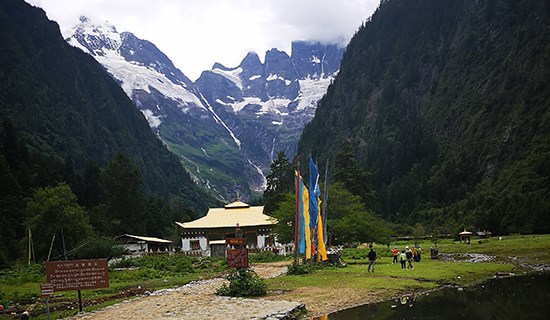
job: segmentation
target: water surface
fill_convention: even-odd
[[[512,319],[550,319],[550,272],[540,275],[520,276],[489,280],[481,285],[468,288],[448,288],[431,292],[431,293],[414,297],[410,296],[400,299],[357,307],[330,314],[326,317],[331,320],[386,319],[491,319],[499,320]]]

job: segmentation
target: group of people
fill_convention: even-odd
[[[413,261],[418,263],[421,259],[421,250],[419,246],[415,245],[410,249],[408,245],[400,252],[396,245],[392,250],[393,256],[393,260],[392,264],[400,262],[402,270],[409,269],[414,269],[413,265]],[[368,254],[368,259],[369,261],[367,271],[374,273],[376,259],[377,257],[376,251],[374,249],[372,244],[369,245],[370,250]]]
[[[421,259],[421,250],[419,246],[415,245],[411,249],[407,245],[403,251],[402,249],[400,254],[396,245],[392,250],[393,256],[393,260],[392,264],[400,262],[402,270],[409,269],[414,269],[413,265],[413,261],[418,263]]]

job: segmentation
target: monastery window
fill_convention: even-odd
[[[191,240],[190,243],[191,250],[200,250],[200,241],[198,240]]]

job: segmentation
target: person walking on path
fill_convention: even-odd
[[[393,255],[393,259],[392,264],[397,263],[398,263],[398,259],[399,249],[398,251],[397,246],[393,246],[395,247],[392,250]]]
[[[369,263],[368,268],[368,272],[371,272],[371,266],[372,268],[372,273],[374,273],[375,264],[376,256],[376,252],[371,248],[369,253],[368,254]]]
[[[408,246],[406,246],[406,251],[407,265],[407,269],[414,269],[413,264],[412,266],[413,256],[412,251],[410,250]]]
[[[406,269],[406,263],[407,259],[406,257],[405,250],[402,250],[400,256],[401,269],[404,270]]]

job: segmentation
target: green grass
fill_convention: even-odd
[[[390,250],[387,245],[374,244],[374,248],[380,257],[376,262],[375,273],[367,273],[367,253],[369,249],[364,247],[346,249],[342,250],[342,256],[347,265],[343,268],[328,268],[317,270],[311,274],[284,276],[267,280],[268,284],[268,290],[272,292],[286,292],[300,289],[301,295],[307,295],[308,291],[319,292],[306,288],[338,289],[345,288],[357,290],[368,290],[379,300],[391,298],[402,294],[430,290],[446,285],[469,286],[482,282],[499,274],[524,273],[530,271],[521,267],[519,263],[542,264],[550,264],[550,235],[539,235],[519,236],[495,237],[482,240],[480,244],[474,238],[469,245],[448,239],[440,241],[437,246],[440,253],[459,255],[466,253],[482,253],[496,257],[488,262],[445,261],[441,259],[430,260],[430,247],[435,247],[432,241],[421,241],[417,242],[422,249],[422,260],[413,264],[415,269],[409,270],[401,270],[400,264],[393,264]],[[389,244],[391,249],[395,244],[400,250],[414,245],[414,241],[401,241]]]
[[[112,265],[109,272],[110,284],[109,288],[81,291],[83,303],[83,311],[91,311],[142,295],[146,291],[152,291],[180,286],[193,281],[216,277],[228,269],[224,260],[199,259],[177,255],[163,256],[149,256],[122,260]],[[33,319],[47,319],[45,303],[40,299],[40,283],[46,283],[43,267],[39,264],[30,266],[20,266],[11,270],[0,270],[0,303],[6,302],[22,311],[32,304],[38,302],[33,312]],[[62,291],[55,293],[54,297],[50,299],[51,316],[53,319],[72,316],[78,312],[78,298],[77,291]],[[11,315],[0,315],[0,319],[12,319]]]
[[[516,258],[530,264],[546,264],[550,263],[550,241],[550,235],[516,235],[503,237],[500,241],[498,236],[486,239],[481,239],[481,245],[476,238],[472,240],[470,245],[454,241],[447,240],[438,245],[440,251],[452,253],[483,253],[496,256],[501,260],[506,260],[510,257]]]
[[[448,262],[426,259],[414,264],[415,268],[411,270],[401,270],[400,264],[391,264],[392,258],[384,258],[377,260],[374,274],[367,273],[367,263],[355,263],[343,268],[330,268],[317,271],[312,274],[293,276],[285,276],[268,280],[270,290],[280,290],[287,291],[310,286],[325,288],[349,288],[375,290],[390,290],[394,291],[431,289],[443,285],[469,285],[483,280],[502,272],[513,272],[518,269],[512,265],[493,262],[476,263],[462,262]]]
[[[454,262],[430,259],[429,248],[435,245],[430,241],[417,242],[423,250],[422,261],[414,264],[414,270],[401,270],[400,264],[391,264],[392,258],[386,245],[375,244],[374,247],[381,257],[376,261],[376,273],[367,273],[366,248],[344,249],[342,255],[348,266],[341,268],[328,267],[316,270],[311,274],[277,277],[266,280],[270,292],[285,292],[306,288],[320,288],[324,290],[347,288],[355,290],[367,290],[375,295],[378,300],[386,299],[406,293],[430,290],[445,285],[467,286],[478,283],[501,273],[522,273],[528,271],[521,267],[520,263],[539,264],[550,264],[550,235],[517,236],[485,238],[479,243],[474,238],[470,245],[447,239],[438,242],[439,253],[447,254],[482,253],[497,257],[493,261],[476,263],[466,262]],[[228,268],[223,260],[193,259],[175,256],[169,257],[157,256],[140,259],[127,259],[116,264],[110,271],[110,288],[82,291],[82,297],[84,301],[94,300],[98,303],[84,307],[84,311],[92,311],[139,295],[146,290],[151,291],[178,286],[193,281],[218,276]],[[0,271],[0,302],[9,301],[11,306],[18,305],[22,308],[37,301],[39,296],[39,284],[45,282],[44,271],[39,264]],[[78,310],[76,291],[57,292],[51,302],[51,308],[65,308],[52,313],[52,318],[74,316]],[[390,244],[390,248],[397,244],[399,249],[413,245],[414,241],[401,241]],[[275,257],[255,256],[251,259],[270,261]],[[45,310],[44,303],[39,302],[35,310],[39,313]],[[36,319],[47,319],[43,313],[32,317]],[[11,319],[10,315],[0,315],[0,319]],[[73,303],[69,306],[61,307],[68,302]],[[305,296],[309,290],[302,290]]]

